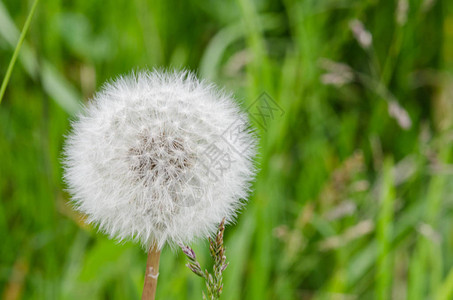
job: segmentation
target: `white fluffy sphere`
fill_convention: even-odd
[[[165,243],[189,243],[195,238],[208,236],[214,233],[218,224],[224,216],[230,222],[247,197],[251,181],[255,174],[253,159],[256,153],[256,143],[245,114],[241,112],[231,95],[221,91],[213,85],[197,79],[191,72],[179,72],[151,71],[121,77],[106,85],[96,94],[73,124],[65,146],[65,177],[76,208],[87,216],[87,221],[98,225],[99,229],[120,240],[131,239],[138,241],[145,247],[152,245],[162,248]]]

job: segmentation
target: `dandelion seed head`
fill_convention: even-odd
[[[256,153],[256,140],[245,115],[240,109],[231,94],[222,91],[212,84],[198,80],[194,74],[185,71],[181,72],[160,71],[156,70],[136,73],[118,78],[104,86],[86,106],[73,124],[65,145],[64,174],[75,208],[88,216],[86,221],[96,224],[100,230],[117,239],[139,241],[146,249],[152,245],[162,248],[164,244],[188,244],[197,238],[210,236],[215,233],[218,224],[224,217],[231,222],[249,194],[251,181],[255,174],[253,159]],[[213,145],[221,152],[214,157],[223,159],[223,166],[205,153]],[[232,124],[239,124],[240,131],[234,131],[235,139],[225,137]]]

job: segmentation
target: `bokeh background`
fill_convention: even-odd
[[[229,266],[224,275],[224,300],[255,299],[453,299],[453,204],[452,193],[453,51],[453,2],[448,0],[336,0],[272,1],[268,0],[180,1],[133,0],[83,1],[40,0],[0,108],[0,296],[4,299],[140,299],[146,255],[139,246],[131,243],[117,244],[83,223],[83,218],[72,210],[62,179],[61,150],[72,116],[106,80],[134,69],[161,67],[187,68],[233,91],[247,109],[265,92],[283,112],[266,118],[264,126],[254,121],[260,139],[259,174],[254,185],[255,192],[235,225],[227,227],[225,235]],[[184,266],[185,258],[179,251],[166,248],[162,256],[158,290],[158,299],[200,299],[204,283]],[[0,77],[4,75],[33,0],[7,0],[0,2]],[[204,267],[210,267],[207,241],[193,245]]]

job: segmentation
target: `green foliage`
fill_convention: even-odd
[[[311,0],[257,1],[147,0],[77,1],[46,0],[38,4],[0,106],[0,298],[9,299],[140,299],[147,254],[134,244],[118,244],[84,225],[83,218],[72,210],[61,177],[61,148],[73,114],[108,79],[137,68],[168,67],[188,68],[232,90],[248,109],[260,136],[259,174],[254,186],[254,193],[235,226],[226,227],[224,240],[230,264],[223,274],[222,300],[257,299],[451,299],[453,295],[453,214],[451,165],[452,161],[453,81],[453,2],[444,0],[396,1]],[[203,282],[185,267],[185,257],[165,248],[161,257],[157,295],[159,299],[201,299]],[[7,0],[0,3],[0,81],[4,78],[34,1]],[[193,245],[202,265],[210,259],[209,247],[206,241]],[[273,118],[261,119],[256,108],[267,103],[277,109]],[[273,99],[265,103],[263,91]]]
[[[194,251],[188,246],[181,246],[182,251],[187,257],[189,262],[186,265],[194,274],[205,279],[205,281],[207,292],[207,296],[203,291],[203,299],[215,300],[219,299],[223,289],[223,273],[229,264],[226,262],[225,249],[223,242],[225,217],[221,222],[218,229],[215,240],[209,238],[209,248],[211,257],[214,261],[213,268],[213,273],[211,273],[206,269],[203,271],[197,259]]]

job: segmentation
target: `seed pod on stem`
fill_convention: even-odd
[[[172,246],[189,243],[198,238],[211,237],[216,231],[217,225],[226,215],[226,223],[231,222],[247,198],[255,171],[253,161],[256,151],[256,139],[244,114],[232,96],[206,81],[200,81],[190,72],[153,71],[135,73],[119,78],[105,85],[84,108],[72,126],[65,145],[64,174],[75,208],[86,215],[89,223],[96,224],[99,230],[118,240],[133,240],[139,242],[149,253],[152,272],[147,268],[147,277],[157,280],[159,252],[166,243]]]

